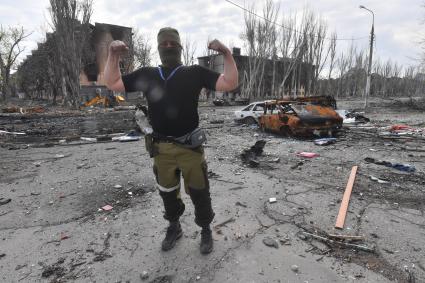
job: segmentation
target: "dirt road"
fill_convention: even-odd
[[[425,282],[425,222],[424,218],[425,200],[425,140],[417,138],[390,139],[378,136],[380,127],[402,123],[424,127],[424,115],[420,112],[391,108],[376,107],[366,114],[372,121],[370,125],[346,128],[339,136],[337,143],[329,146],[316,146],[312,141],[278,137],[247,126],[233,123],[233,107],[201,107],[201,125],[209,131],[206,149],[215,213],[214,229],[215,251],[206,257],[199,254],[198,245],[200,240],[199,229],[194,223],[193,208],[187,195],[182,195],[187,208],[181,220],[185,235],[171,252],[162,252],[159,247],[167,224],[162,217],[162,203],[157,193],[149,159],[142,141],[126,143],[112,142],[93,142],[77,140],[79,136],[101,135],[128,131],[135,126],[130,112],[57,117],[36,116],[25,119],[7,116],[0,117],[2,129],[40,132],[30,137],[0,137],[0,198],[11,201],[0,206],[0,281],[5,282],[294,282],[412,282]],[[344,230],[334,230],[335,220],[352,165],[359,166]],[[323,236],[327,234],[362,235],[365,239],[360,245],[374,248],[375,253],[318,241],[303,232]],[[258,158],[260,165],[253,169],[241,161],[240,153],[258,140],[266,141],[263,155]],[[416,167],[416,171],[411,173],[367,162],[366,157],[393,162],[408,163]],[[302,151],[315,152],[321,156],[311,159],[303,159],[295,154]],[[349,109],[357,106],[351,102],[342,102],[340,108]],[[109,211],[101,210],[106,204],[114,207]],[[370,176],[385,181],[380,184]],[[276,202],[270,203],[269,198],[276,198]]]

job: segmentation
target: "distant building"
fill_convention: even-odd
[[[80,71],[80,86],[81,84],[80,94],[82,97],[82,101],[86,101],[95,95],[96,89],[101,89],[102,94],[110,92],[105,86],[104,77],[104,70],[108,56],[109,44],[114,40],[120,40],[126,43],[130,50],[122,59],[120,63],[120,68],[123,75],[132,71],[134,67],[133,60],[133,55],[132,28],[128,27],[101,23],[90,24],[90,35],[88,39],[88,43],[83,55],[83,59],[84,65]],[[33,50],[31,54],[20,65],[24,66],[28,61],[42,68],[48,68],[46,53],[48,55],[50,50],[55,44],[55,33],[47,33],[45,43],[39,43],[37,49]],[[43,82],[38,81],[32,82],[27,82],[26,91],[41,93],[41,97],[45,91],[43,89]],[[47,81],[49,74],[45,69],[45,81]]]
[[[131,51],[133,46],[132,39],[132,29],[128,27],[114,25],[102,23],[95,23],[95,26],[91,25],[92,33],[91,31],[90,46],[91,62],[85,65],[83,70],[81,70],[80,77],[81,85],[104,85],[104,69],[107,61],[109,44],[115,40],[120,40],[125,42],[129,47]],[[133,60],[132,53],[128,52],[120,63],[121,72],[125,74],[133,70]]]
[[[276,97],[278,92],[278,88],[283,79],[285,68],[288,68],[290,61],[288,58],[277,58],[276,60],[266,59],[264,75],[264,81],[262,85],[260,93],[256,93],[255,96],[249,99],[265,97]],[[230,93],[212,92],[212,98],[227,98],[231,100],[235,100],[240,96],[244,96],[242,92],[244,79],[249,71],[249,57],[247,56],[241,55],[241,48],[233,48],[232,53],[238,69],[239,75],[239,87]],[[302,63],[300,68],[296,69],[290,73],[285,83],[285,88],[286,92],[290,92],[293,85],[295,84],[298,96],[302,92],[309,92],[306,88],[307,84],[307,71],[313,72],[314,68],[311,64]],[[222,54],[212,54],[214,55],[198,57],[198,64],[211,69],[220,73],[224,72],[224,58]],[[274,88],[274,93],[272,93],[273,71],[273,64],[275,69]]]

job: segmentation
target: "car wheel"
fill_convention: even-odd
[[[245,124],[252,125],[257,124],[257,121],[252,117],[246,117],[245,119],[244,117],[244,122]]]
[[[282,126],[279,131],[280,135],[287,137],[288,137],[292,136],[292,132],[290,128],[287,126]]]

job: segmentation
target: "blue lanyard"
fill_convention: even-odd
[[[158,67],[159,73],[162,79],[166,82],[173,77],[176,72],[179,68],[183,67],[183,65],[179,65],[181,66],[176,67],[170,74],[167,78],[164,77],[162,69],[159,65]]]

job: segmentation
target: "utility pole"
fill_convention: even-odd
[[[370,93],[371,78],[372,58],[373,52],[374,32],[374,15],[373,11],[369,9],[362,5],[360,5],[359,8],[364,9],[368,11],[372,14],[372,25],[370,39],[370,43],[369,60],[367,73],[367,77],[365,89],[365,103],[364,108],[366,109],[368,106],[368,101]]]

